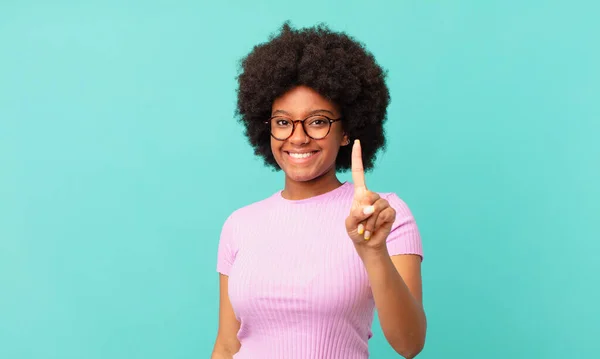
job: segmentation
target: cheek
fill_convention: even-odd
[[[333,130],[327,138],[323,140],[322,147],[328,151],[329,153],[333,153],[337,154],[338,151],[341,146],[342,138],[343,137],[341,133],[336,133],[338,132],[333,133]]]
[[[273,153],[277,152],[278,145],[277,141],[275,141],[271,136],[270,139],[270,143],[271,149]]]
[[[328,160],[332,160],[334,161],[337,156],[338,153],[340,148],[340,141],[342,141],[336,138],[332,138],[325,142],[326,143],[321,143],[320,146],[326,153],[326,157]]]
[[[282,143],[279,141],[274,140],[271,136],[270,144],[271,150],[271,151],[274,157],[279,164],[279,160],[281,157],[281,149]]]

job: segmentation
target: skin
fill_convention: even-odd
[[[355,141],[352,153],[352,174],[355,192],[351,210],[345,222],[348,235],[364,265],[368,275],[382,329],[388,342],[396,352],[406,358],[413,358],[422,350],[425,341],[426,319],[422,304],[421,258],[415,255],[400,255],[390,256],[387,250],[386,241],[396,216],[394,209],[376,193],[368,190],[365,181],[360,142]],[[285,186],[281,196],[293,200],[308,198],[328,192],[340,186],[341,182],[336,178],[335,161],[340,147],[349,143],[340,122],[334,122],[328,136],[320,140],[314,140],[305,135],[302,125],[298,122],[293,135],[285,141],[271,140],[271,148],[276,161],[285,173]],[[283,115],[295,120],[304,118],[313,113],[322,114],[334,119],[341,115],[338,107],[310,88],[300,85],[275,100],[272,107],[273,115]],[[228,277],[220,274],[220,301],[219,328],[211,359],[230,359],[241,348],[237,336],[240,326],[234,315],[228,295]],[[288,152],[301,152],[318,151],[314,160],[307,163],[296,164],[289,157]]]
[[[336,178],[335,162],[340,146],[348,144],[348,137],[343,133],[341,121],[332,123],[330,133],[324,139],[314,140],[307,136],[300,123],[296,123],[296,127],[291,137],[284,141],[280,141],[271,137],[271,149],[276,161],[285,174],[285,186],[282,192],[283,197],[292,200],[303,199],[328,192],[340,186],[341,182]],[[319,114],[335,119],[339,118],[341,114],[339,108],[309,87],[300,86],[291,90],[275,100],[272,107],[272,115],[282,115],[294,120],[305,118],[310,115]],[[294,164],[287,152],[306,152],[308,151],[318,151],[315,159],[308,164]]]
[[[386,241],[396,216],[395,211],[384,198],[380,198],[378,194],[367,189],[365,181],[360,142],[355,140],[352,153],[352,176],[355,190],[351,211],[345,222],[347,231],[367,271],[382,329],[387,340],[397,353],[406,358],[413,358],[423,350],[426,331],[426,318],[422,304],[421,258],[415,255],[402,255],[390,256],[387,249]]]

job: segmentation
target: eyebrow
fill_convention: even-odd
[[[318,109],[316,110],[310,111],[307,116],[310,116],[318,113],[322,113],[323,112],[328,113],[333,116],[335,116],[335,115],[332,111],[324,109]],[[283,110],[275,110],[272,114],[272,116],[274,116],[278,114],[281,114],[286,115],[291,117],[291,114]]]

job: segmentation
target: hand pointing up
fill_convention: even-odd
[[[362,158],[361,146],[359,141],[355,140],[352,151],[351,164],[352,177],[354,185],[354,194],[353,201],[350,213],[345,222],[346,228],[349,236],[357,246],[363,246],[380,249],[384,247],[396,215],[395,210],[389,205],[388,201],[380,197],[377,193],[369,191],[366,186]]]

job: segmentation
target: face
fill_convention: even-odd
[[[271,149],[276,161],[290,180],[302,182],[314,180],[327,174],[335,173],[335,162],[340,146],[348,144],[348,137],[343,133],[341,121],[337,121],[331,124],[330,132],[325,138],[317,140],[311,138],[305,133],[301,123],[296,123],[293,135],[286,140],[281,141],[271,137]],[[307,86],[298,86],[275,100],[272,106],[272,116],[282,116],[290,120],[301,120],[312,115],[323,115],[333,119],[339,119],[341,114],[337,106]]]

